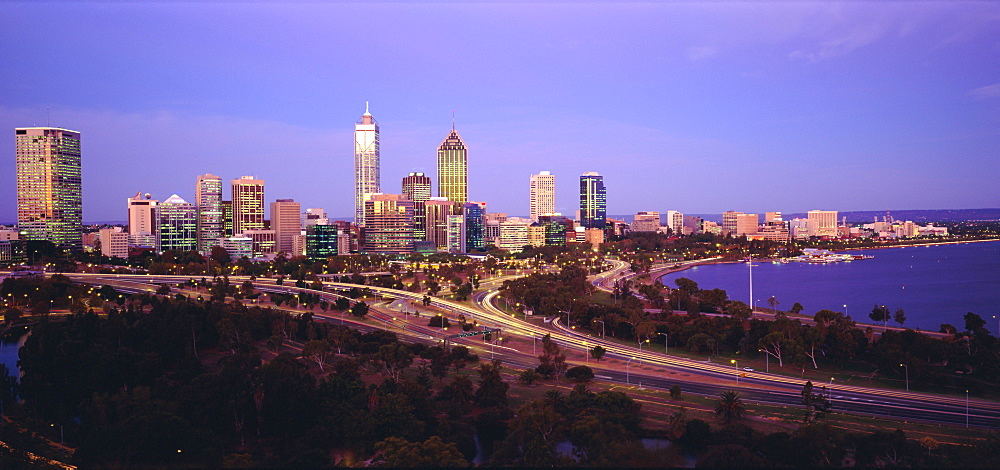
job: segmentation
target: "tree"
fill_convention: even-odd
[[[374,446],[379,455],[374,463],[377,467],[402,468],[455,468],[468,467],[469,463],[463,456],[454,442],[445,442],[438,436],[433,436],[423,442],[411,442],[398,437],[389,437]]]
[[[776,307],[781,303],[773,296],[772,296],[766,300],[768,304],[772,310],[776,310]]]
[[[590,354],[595,360],[600,361],[603,357],[606,354],[607,350],[599,345],[597,345],[590,350]]]
[[[12,323],[17,321],[22,315],[22,311],[15,307],[10,307],[5,310],[4,314],[4,318],[7,323]]]
[[[594,378],[593,370],[589,367],[584,365],[579,365],[568,369],[565,374],[567,379],[579,382],[588,382]]]
[[[518,381],[523,384],[528,385],[533,385],[533,383],[541,378],[541,377],[535,369],[528,368],[524,370],[519,376]]]
[[[906,321],[906,317],[904,309],[900,308],[894,312],[893,320],[897,323],[902,327],[905,321]]]
[[[799,314],[804,308],[800,303],[796,302],[795,302],[792,307],[790,311],[794,314]]]
[[[773,331],[765,336],[760,340],[758,345],[762,351],[779,360],[779,366],[783,366],[783,357],[782,350],[787,345],[788,341],[785,337],[784,333],[780,331]]]
[[[739,393],[732,390],[720,392],[720,399],[715,408],[715,414],[721,417],[726,424],[742,419],[746,415],[746,410]]]
[[[322,372],[326,363],[332,354],[332,348],[330,343],[325,340],[312,340],[305,343],[302,350],[302,356],[315,362]]]
[[[829,411],[831,404],[827,397],[822,393],[813,393],[814,387],[811,381],[807,381],[801,393],[803,399],[802,403],[806,408],[806,415],[805,419],[806,423],[810,423],[814,421],[818,413],[824,413]]]
[[[877,323],[879,322],[886,323],[890,318],[890,310],[885,306],[874,305],[869,317]]]
[[[364,301],[359,301],[354,303],[354,304],[351,308],[351,314],[359,318],[363,318],[368,313],[369,309],[368,305]]]
[[[500,373],[501,367],[501,360],[495,360],[490,363],[481,364],[478,371],[480,376],[480,384],[475,394],[475,400],[477,404],[483,407],[492,407],[507,408],[507,393],[510,386],[503,379]]]
[[[230,263],[232,260],[230,255],[226,249],[220,246],[214,246],[211,250],[210,255],[210,259],[220,266],[224,266]]]
[[[391,343],[382,345],[376,353],[372,356],[372,360],[381,367],[384,374],[389,376],[398,381],[400,377],[401,372],[413,363],[413,356],[409,349],[405,344],[398,342]]]
[[[672,399],[680,399],[682,395],[682,391],[680,387],[678,385],[674,385],[670,387],[669,392]]]

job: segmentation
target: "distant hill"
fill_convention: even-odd
[[[988,208],[984,209],[955,209],[933,210],[890,210],[889,212],[894,220],[910,221],[923,223],[930,222],[992,221],[1000,220],[1000,208]],[[849,223],[868,223],[874,221],[876,217],[881,221],[887,215],[887,211],[839,211],[838,219],[845,217]],[[699,217],[705,220],[713,221],[721,223],[721,213],[709,214],[686,214]],[[783,220],[807,217],[807,213],[782,213]],[[634,214],[627,215],[609,215],[610,218],[629,221],[633,220]],[[661,215],[661,219],[665,214],[665,210]]]

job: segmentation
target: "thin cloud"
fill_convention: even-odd
[[[690,61],[699,61],[708,59],[718,54],[719,50],[718,46],[699,46],[695,47],[691,47],[686,50],[686,55]]]
[[[1000,82],[995,84],[981,87],[972,90],[967,94],[970,96],[981,99],[1000,98]]]

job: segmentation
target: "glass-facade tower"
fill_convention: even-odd
[[[197,177],[195,202],[198,214],[197,227],[197,250],[207,254],[213,246],[217,246],[224,235],[222,199],[223,190],[221,177],[210,174],[204,174]]]
[[[182,251],[191,251],[197,249],[197,207],[175,194],[155,207],[157,226],[156,249],[159,254],[167,250]]]
[[[402,194],[414,203],[414,240],[424,240],[426,235],[427,228],[426,217],[426,201],[430,199],[431,195],[431,179],[422,173],[411,173],[402,179]]]
[[[438,196],[453,202],[455,214],[459,214],[461,205],[468,202],[468,153],[466,144],[453,127],[451,132],[440,145],[437,152],[437,164]]]
[[[365,205],[366,195],[381,193],[380,184],[379,125],[370,113],[366,102],[366,111],[356,123],[354,136],[355,140],[354,162],[355,176],[355,224],[365,226]]]
[[[586,228],[595,228],[604,229],[606,226],[607,212],[606,207],[606,192],[602,176],[595,172],[585,172],[580,179],[580,221],[582,226]]]
[[[41,127],[15,128],[17,212],[19,229],[27,240],[48,240],[62,248],[77,250],[82,249],[82,202],[80,133],[62,128]]]

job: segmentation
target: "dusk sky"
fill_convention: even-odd
[[[382,191],[399,194],[401,179],[410,171],[425,171],[436,183],[435,150],[450,130],[453,109],[459,132],[470,147],[470,199],[488,202],[488,211],[527,216],[529,175],[547,169],[557,176],[557,210],[571,216],[578,207],[579,175],[594,170],[605,177],[609,214],[678,210],[682,212],[931,209],[1000,207],[1000,2],[700,3],[561,2],[435,3],[146,3],[2,2],[0,14],[0,150],[0,224],[16,221],[14,128],[49,124],[82,132],[84,222],[125,220],[126,198],[143,191],[162,201],[174,193],[192,201],[197,174],[213,173],[227,180],[251,174],[266,180],[266,201],[288,197],[340,219],[353,215],[353,127],[368,102],[381,128]]]

